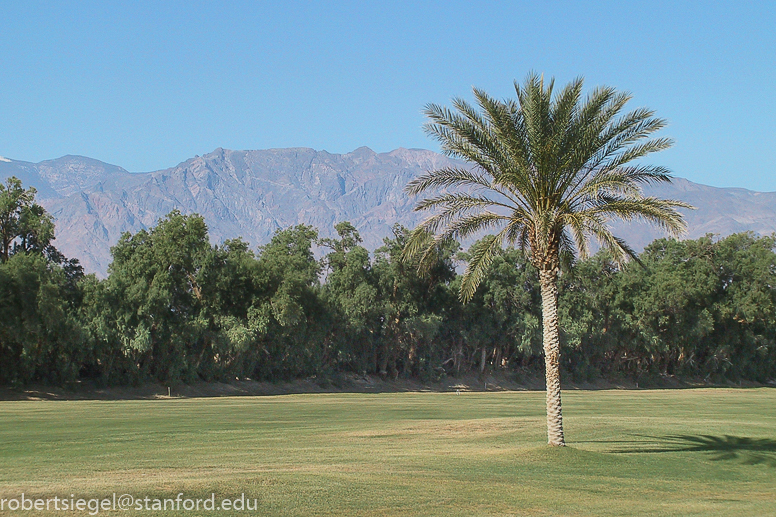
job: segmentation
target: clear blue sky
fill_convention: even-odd
[[[609,2],[198,2],[87,2],[3,2],[0,41],[0,155],[35,162],[68,154],[86,155],[136,171],[158,170],[218,147],[241,149],[301,146],[341,153],[366,145],[381,153],[398,147],[439,149],[422,131],[424,105],[430,102],[448,104],[453,96],[471,97],[471,86],[481,87],[497,97],[513,96],[512,83],[534,69],[563,83],[582,74],[588,87],[605,84],[634,93],[630,107],[648,106],[671,123],[664,134],[677,140],[674,149],[653,156],[650,161],[671,167],[676,175],[706,184],[776,191],[776,1],[755,2],[620,2]]]

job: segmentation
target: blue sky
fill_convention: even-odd
[[[0,155],[34,162],[70,154],[86,155],[139,172],[165,168],[218,147],[241,149],[301,146],[341,153],[366,145],[381,153],[398,147],[439,149],[422,131],[424,105],[430,102],[449,104],[452,97],[470,98],[473,85],[499,97],[513,96],[512,84],[533,69],[564,83],[581,74],[589,87],[604,84],[633,93],[630,107],[648,106],[671,123],[663,134],[677,140],[673,149],[652,156],[650,162],[670,167],[677,176],[709,184],[776,192],[776,2],[619,2],[197,2],[3,2],[0,43]]]

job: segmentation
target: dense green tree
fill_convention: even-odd
[[[713,346],[702,359],[705,369],[720,377],[730,377],[765,382],[776,377],[776,255],[774,251],[776,236],[756,237],[749,232],[730,236],[718,242],[715,247],[716,270],[719,280],[718,293],[724,293],[714,312],[716,319]]]
[[[494,256],[492,264],[469,303],[460,306],[460,313],[449,324],[460,326],[460,331],[468,348],[469,363],[479,362],[480,373],[490,366],[494,370],[528,366],[541,351],[539,299],[539,288],[535,278],[536,272],[523,251],[511,248],[498,251]],[[472,245],[467,253],[458,254],[467,263],[480,247],[491,245],[492,236],[488,236]],[[455,286],[459,291],[461,278],[457,277]],[[476,351],[479,355],[474,357]]]
[[[215,246],[204,256],[198,277],[202,307],[199,318],[203,323],[205,344],[207,348],[203,356],[208,359],[201,362],[199,368],[199,376],[206,380],[223,380],[247,375],[256,356],[255,352],[257,335],[257,328],[250,323],[249,314],[257,294],[256,279],[258,275],[258,264],[254,253],[249,249],[249,245],[240,239],[226,240],[221,246]]]
[[[109,384],[135,382],[150,379],[168,382],[183,380],[223,380],[244,374],[247,352],[255,343],[255,331],[249,327],[248,315],[255,293],[256,260],[246,243],[238,239],[226,241],[222,246],[210,246],[203,218],[197,215],[185,216],[176,211],[159,221],[156,227],[133,234],[125,234],[113,250],[114,258],[108,279],[101,282],[94,280],[84,283],[84,303],[80,313],[95,353],[87,364],[87,372],[101,382]]]
[[[36,188],[32,187],[24,189],[20,180],[15,177],[9,177],[4,184],[0,183],[0,262],[6,262],[12,254],[19,251],[43,253],[49,246],[54,237],[54,225],[52,217],[35,201]]]
[[[750,379],[767,380],[767,371],[772,372],[775,307],[776,265],[772,237],[756,238],[749,234],[737,234],[715,242],[709,237],[680,242],[660,239],[647,246],[641,257],[646,268],[626,268],[617,280],[613,306],[620,321],[620,351],[610,360],[614,369],[624,369],[619,363],[625,359],[634,364],[628,369],[637,373],[650,372],[665,375],[697,376],[737,378],[742,375]]]
[[[249,311],[249,323],[259,334],[259,346],[264,359],[257,363],[255,375],[260,378],[289,378],[315,374],[327,360],[330,350],[324,338],[326,331],[323,325],[323,308],[319,294],[319,276],[321,265],[314,255],[313,246],[317,239],[317,231],[310,226],[300,225],[277,231],[269,243],[259,248],[256,284],[257,295]]]
[[[84,350],[82,346],[81,331],[75,313],[75,304],[79,296],[73,290],[63,269],[50,262],[40,253],[15,253],[6,261],[0,264],[0,319],[3,323],[0,327],[0,384],[19,384],[37,382],[63,384],[77,379]]]
[[[324,258],[326,278],[322,291],[323,299],[331,318],[332,343],[336,350],[336,367],[342,364],[359,373],[369,372],[373,374],[377,365],[372,353],[378,341],[381,311],[378,299],[377,277],[373,271],[369,253],[361,244],[362,240],[358,232],[350,222],[342,222],[335,226],[339,239],[321,239],[320,244],[331,251]]]
[[[453,189],[420,201],[416,210],[440,210],[420,224],[409,240],[407,256],[421,252],[425,258],[435,243],[448,238],[465,239],[480,231],[500,227],[490,245],[478,248],[470,261],[461,284],[461,299],[470,300],[500,247],[507,242],[530,250],[529,258],[538,271],[542,298],[543,339],[546,371],[548,444],[564,446],[560,388],[560,348],[558,318],[558,280],[562,258],[587,254],[589,238],[593,237],[619,261],[635,255],[625,242],[611,234],[607,223],[610,218],[641,219],[655,223],[676,235],[685,228],[677,208],[687,204],[642,196],[641,184],[670,181],[670,172],[661,167],[630,164],[649,154],[670,147],[671,141],[664,138],[648,139],[666,124],[646,108],[620,114],[631,96],[606,87],[594,89],[586,99],[582,98],[583,79],[576,79],[555,95],[553,82],[531,74],[522,86],[515,83],[517,100],[497,100],[475,88],[478,109],[461,99],[453,100],[455,110],[429,104],[427,131],[441,142],[443,153],[471,162],[473,169],[453,167],[430,171],[408,184],[407,191],[414,195],[441,188]],[[427,233],[438,235],[431,247],[427,243]]]
[[[560,327],[563,334],[564,351],[561,364],[573,377],[575,381],[591,381],[603,375],[612,373],[611,363],[631,360],[632,342],[623,335],[620,314],[615,306],[616,295],[620,286],[618,280],[621,276],[621,268],[613,261],[609,252],[603,251],[585,260],[580,260],[561,277],[559,308]],[[636,266],[637,272],[644,269]]]
[[[642,260],[646,268],[628,268],[622,277],[616,302],[626,326],[630,331],[628,348],[650,355],[650,366],[656,367],[664,374],[680,373],[676,370],[687,364],[694,364],[700,351],[711,335],[714,327],[713,304],[717,295],[718,281],[714,268],[713,244],[709,237],[695,241],[678,241],[661,239],[651,244],[642,255]],[[624,360],[626,355],[625,350],[617,356],[616,361]]]
[[[83,271],[77,260],[68,260],[50,243],[54,238],[54,220],[35,200],[36,190],[32,188],[24,189],[20,180],[12,176],[0,185],[0,319],[4,322],[0,331],[0,383],[44,382],[61,384],[75,380],[79,373],[80,360],[84,350],[79,341],[81,333],[75,314],[81,299],[80,281],[83,277]]]
[[[395,377],[401,372],[418,374],[422,371],[427,372],[434,367],[433,361],[440,358],[434,343],[445,319],[445,312],[456,303],[448,287],[455,276],[454,256],[460,246],[455,240],[447,239],[434,243],[424,259],[426,267],[420,268],[416,256],[407,260],[403,255],[410,233],[406,228],[396,224],[393,229],[394,238],[384,238],[384,245],[376,251],[374,271],[377,276],[377,300],[381,313],[380,346],[375,352],[379,374]],[[426,236],[430,243],[432,237]]]
[[[83,329],[87,346],[82,372],[84,378],[103,386],[112,385],[126,385],[140,380],[138,369],[139,353],[124,345],[126,336],[134,331],[134,327],[118,326],[118,316],[127,310],[122,292],[114,287],[111,279],[100,280],[90,275],[81,284],[83,295],[83,302],[78,310],[78,317]]]
[[[206,226],[201,216],[184,216],[175,210],[150,230],[142,230],[133,235],[126,233],[112,249],[113,261],[109,267],[108,292],[119,304],[110,310],[118,328],[122,349],[131,357],[141,373],[163,381],[195,378],[198,361],[205,346],[201,337],[205,325],[200,316],[202,305],[202,290],[199,277],[202,265],[210,250]]]

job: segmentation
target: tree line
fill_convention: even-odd
[[[344,372],[432,380],[474,372],[500,371],[539,375],[543,370],[541,299],[538,273],[523,251],[511,248],[498,251],[469,303],[459,302],[461,276],[455,270],[484,247],[492,249],[492,236],[484,237],[464,251],[453,239],[435,243],[420,274],[417,260],[402,255],[411,232],[400,226],[373,253],[363,247],[357,230],[347,221],[336,225],[337,238],[320,239],[315,228],[301,225],[277,231],[270,242],[254,251],[240,238],[212,246],[203,217],[172,212],[148,230],[125,234],[111,250],[113,259],[105,279],[85,274],[76,261],[66,259],[54,248],[52,219],[34,201],[34,189],[25,190],[15,178],[0,186],[0,230],[3,240],[0,271],[0,385],[39,383],[65,385],[82,379],[102,386],[158,382],[228,381],[233,379],[284,380],[314,376],[336,382]],[[764,382],[776,379],[776,238],[743,233],[716,240],[710,236],[694,240],[659,239],[650,244],[635,261],[620,267],[606,251],[563,267],[559,277],[560,365],[566,379],[581,382],[599,379],[628,379],[647,384],[668,375],[714,382],[745,380]]]

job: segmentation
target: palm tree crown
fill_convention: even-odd
[[[612,218],[647,220],[677,237],[686,227],[678,208],[691,208],[686,203],[643,196],[641,188],[645,184],[671,181],[670,171],[663,167],[634,163],[648,154],[671,147],[671,139],[649,137],[667,124],[650,110],[643,108],[621,114],[631,95],[599,86],[582,99],[583,79],[578,78],[554,94],[554,81],[530,73],[523,86],[515,82],[516,100],[496,100],[480,89],[473,89],[478,109],[461,99],[453,99],[454,110],[433,104],[426,106],[426,131],[440,141],[444,154],[470,162],[474,167],[451,167],[430,171],[410,182],[405,190],[414,196],[429,190],[441,192],[420,201],[415,209],[436,211],[413,231],[404,253],[408,255],[419,253],[430,259],[436,245],[447,238],[464,239],[484,230],[497,230],[496,235],[474,250],[461,285],[460,298],[466,302],[473,296],[495,254],[505,243],[527,248],[532,264],[538,269],[542,288],[544,348],[547,371],[549,443],[564,445],[560,412],[559,353],[557,310],[557,280],[562,257],[587,256],[591,236],[619,262],[637,255],[623,240],[613,235],[607,224]]]

